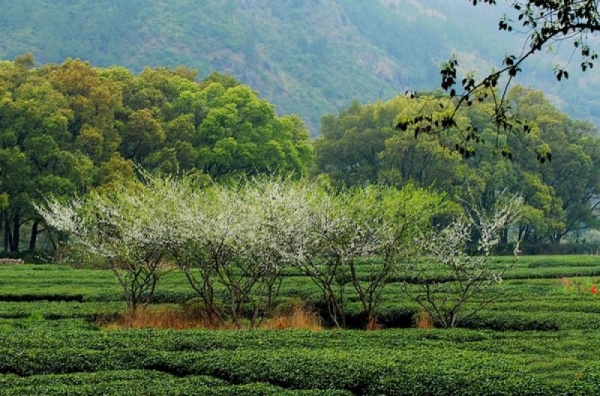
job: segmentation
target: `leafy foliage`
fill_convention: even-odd
[[[270,103],[258,98],[255,92],[231,78],[214,74],[202,82],[195,80],[195,72],[182,67],[173,70],[165,68],[147,69],[137,76],[122,67],[96,68],[82,61],[69,59],[62,64],[34,68],[31,54],[9,62],[0,63],[0,166],[0,193],[3,212],[4,251],[19,252],[21,227],[27,225],[31,230],[29,248],[34,251],[39,232],[47,231],[32,207],[51,195],[59,200],[94,189],[105,192],[133,182],[136,178],[134,163],[142,165],[151,172],[171,174],[193,170],[204,172],[209,178],[221,179],[235,175],[275,174],[300,176],[306,173],[312,162],[312,150],[305,127],[296,116],[278,117]]]
[[[465,313],[464,305],[477,295],[484,294],[492,284],[502,282],[502,276],[507,268],[493,268],[490,262],[495,249],[500,241],[500,235],[519,215],[521,203],[519,197],[510,197],[498,202],[492,214],[483,213],[481,208],[467,208],[466,218],[459,218],[443,229],[434,231],[430,234],[422,237],[416,242],[425,256],[437,265],[433,267],[434,277],[443,272],[443,283],[431,278],[429,263],[424,263],[417,258],[408,268],[419,289],[416,293],[405,282],[404,289],[407,295],[427,311],[437,324],[445,328],[458,326],[461,320],[474,314],[484,306],[487,301],[483,300],[478,306]],[[478,235],[478,239],[471,248],[473,235]],[[518,242],[513,253],[518,254]]]
[[[496,192],[504,190],[521,195],[524,199],[524,208],[519,223],[518,236],[525,244],[558,243],[568,234],[573,234],[582,229],[596,227],[596,200],[598,184],[594,164],[599,161],[595,148],[598,142],[594,127],[587,123],[572,120],[558,110],[539,92],[515,86],[507,95],[513,110],[531,129],[526,135],[498,134],[491,118],[495,103],[483,100],[456,112],[451,99],[443,95],[425,94],[413,99],[401,95],[390,101],[364,105],[354,104],[337,115],[326,116],[323,120],[322,136],[315,140],[316,172],[328,174],[334,184],[353,186],[377,181],[398,186],[413,183],[447,193],[451,197],[469,201],[472,194],[489,209],[496,202]],[[426,132],[427,120],[418,125],[409,122],[429,113],[435,122],[452,115],[456,125],[453,134],[441,136]],[[531,156],[536,152],[553,152],[552,161],[541,163]],[[393,129],[398,122],[405,125],[405,131]]]
[[[580,66],[582,73],[592,68],[598,56],[590,47],[588,38],[600,29],[600,20],[597,2],[572,0],[558,1],[533,1],[527,0],[507,2],[512,10],[499,19],[498,30],[510,32],[522,30],[527,37],[520,53],[506,55],[500,68],[494,70],[480,79],[476,79],[474,72],[469,71],[461,79],[458,75],[459,62],[455,56],[441,66],[441,88],[453,98],[457,96],[456,107],[471,106],[475,100],[483,101],[491,97],[493,101],[492,119],[499,133],[503,131],[514,131],[521,127],[524,133],[529,132],[530,126],[522,122],[517,115],[512,112],[508,93],[508,89],[513,79],[523,71],[523,64],[530,57],[553,45],[560,45],[564,41],[572,43],[573,50],[566,65],[556,65],[553,70],[557,81],[569,79],[569,73],[567,68],[575,54],[579,55],[581,60]],[[432,132],[437,133],[448,130],[455,126],[454,113]],[[536,152],[538,161],[542,163],[552,160],[552,153],[546,150]],[[473,0],[474,7],[480,3],[495,5],[496,0]],[[432,126],[432,119],[427,119],[427,125]],[[499,81],[505,75],[506,81]]]

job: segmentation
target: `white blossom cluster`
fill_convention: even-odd
[[[475,296],[481,294],[493,284],[501,282],[502,277],[508,266],[500,267],[493,265],[490,260],[500,242],[500,236],[519,215],[522,201],[517,195],[505,199],[501,199],[491,214],[486,214],[482,209],[475,207],[469,209],[464,217],[459,218],[443,229],[430,232],[415,239],[415,244],[422,254],[408,266],[409,272],[418,285],[414,286],[405,283],[404,287],[407,294],[428,311],[437,323],[444,327],[454,327],[463,319],[474,314],[489,301],[482,300],[465,313],[464,304]],[[518,253],[518,242],[514,251],[515,258]],[[475,242],[472,236],[477,236]]]
[[[157,282],[164,267],[164,243],[169,232],[166,213],[161,208],[162,197],[156,195],[139,193],[144,190],[140,186],[140,190],[119,190],[107,195],[90,194],[84,199],[74,199],[66,203],[50,199],[45,206],[37,208],[49,226],[70,236],[69,243],[81,246],[94,255],[103,259],[110,265],[123,289],[126,301],[131,309],[150,302]]]
[[[164,178],[145,175],[145,183],[102,195],[94,194],[65,203],[53,200],[39,210],[51,227],[71,235],[71,241],[82,245],[111,264],[127,295],[152,293],[166,262],[176,264],[184,273],[211,315],[220,320],[227,316],[241,316],[243,307],[252,306],[256,314],[268,311],[285,268],[297,268],[310,277],[322,290],[325,298],[331,303],[330,311],[335,323],[343,314],[343,289],[347,283],[355,288],[369,315],[373,314],[387,279],[395,271],[412,245],[412,236],[428,225],[441,199],[432,197],[417,189],[398,190],[378,187],[359,188],[342,193],[328,193],[328,187],[313,182],[269,179],[251,180],[230,185],[202,185],[194,177]],[[371,266],[370,280],[361,279],[356,270],[357,260],[367,261]],[[228,292],[218,295],[215,284],[221,285]]]

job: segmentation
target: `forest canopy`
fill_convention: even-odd
[[[229,1],[105,0],[0,0],[0,59],[9,59],[26,52],[32,52],[41,63],[62,63],[66,57],[79,57],[99,66],[121,65],[139,74],[147,64],[174,67],[181,64],[198,69],[202,79],[214,71],[230,74],[259,91],[262,97],[275,104],[280,114],[298,114],[307,125],[313,136],[318,134],[320,119],[323,115],[340,111],[354,99],[364,103],[389,99],[406,90],[430,90],[439,87],[439,63],[456,53],[460,64],[459,73],[474,71],[481,76],[495,65],[499,68],[506,53],[518,55],[524,36],[514,33],[521,27],[515,23],[512,33],[497,32],[498,24],[504,13],[517,22],[517,15],[510,12],[512,3],[538,3],[561,4],[584,3],[579,1],[536,2],[499,0],[495,7],[480,3],[474,8],[471,0],[377,0],[371,1],[337,0],[302,1],[294,0]],[[565,44],[554,57],[543,53],[529,59],[518,79],[519,83],[541,89],[572,117],[591,120],[600,125],[598,107],[600,91],[595,73],[578,73],[578,56],[574,57],[570,67],[568,84],[556,84],[552,64],[566,65],[570,58]]]
[[[598,226],[597,210],[600,188],[600,139],[594,126],[590,123],[572,120],[564,113],[556,109],[541,92],[516,86],[506,95],[510,104],[531,127],[529,134],[498,133],[493,120],[494,102],[486,101],[459,109],[454,119],[461,129],[476,128],[482,133],[469,141],[469,149],[473,151],[468,158],[458,150],[462,137],[459,133],[436,135],[421,134],[416,139],[413,130],[399,131],[394,126],[403,120],[414,118],[428,109],[444,107],[449,112],[454,111],[451,98],[437,95],[423,95],[414,99],[403,96],[384,102],[362,105],[356,102],[338,114],[323,117],[322,135],[314,141],[317,172],[328,174],[335,184],[348,186],[379,183],[401,186],[412,183],[445,192],[454,199],[465,201],[478,200],[486,207],[492,207],[500,191],[507,190],[524,198],[523,212],[518,224],[518,235],[526,244],[559,243],[567,234]],[[536,150],[554,152],[554,160],[542,164],[531,154]],[[509,145],[512,152],[504,151]]]
[[[32,205],[48,196],[65,197],[98,189],[110,190],[112,185],[126,183],[136,178],[136,165],[149,171],[168,174],[196,171],[216,180],[235,175],[276,174],[301,176],[307,173],[313,157],[308,131],[297,116],[279,117],[270,103],[258,97],[256,92],[229,76],[214,74],[200,81],[196,81],[196,71],[185,68],[146,68],[138,75],[122,67],[98,68],[80,60],[68,59],[60,65],[50,64],[35,68],[33,57],[26,54],[11,61],[0,62],[0,198],[5,251],[19,251],[22,230],[25,225],[31,230],[29,249],[36,249],[37,234],[42,231],[42,224]]]
[[[411,184],[440,193],[455,202],[470,202],[491,209],[503,190],[523,196],[524,206],[515,232],[527,245],[557,244],[569,236],[578,237],[583,230],[598,228],[597,211],[600,182],[600,140],[592,123],[573,120],[554,106],[541,92],[516,86],[506,95],[511,106],[531,128],[527,135],[498,133],[492,120],[494,103],[487,100],[456,110],[456,125],[463,129],[476,128],[482,133],[469,141],[469,157],[459,151],[460,135],[418,135],[411,130],[400,131],[394,125],[431,109],[445,108],[449,112],[455,111],[453,99],[438,92],[411,99],[402,95],[388,101],[362,105],[356,101],[338,114],[323,117],[320,137],[311,142],[306,128],[297,116],[277,116],[273,106],[234,78],[217,73],[198,81],[196,71],[188,68],[146,68],[138,75],[123,67],[98,68],[77,59],[36,67],[32,56],[26,55],[0,63],[0,200],[5,252],[17,253],[24,248],[37,249],[38,235],[48,230],[33,207],[51,196],[60,200],[94,191],[109,193],[116,188],[136,183],[142,172],[169,175],[192,173],[198,175],[199,183],[260,175],[300,178],[307,176],[328,180],[334,190],[376,184],[400,187]],[[537,151],[553,151],[553,161],[542,164],[530,154]]]

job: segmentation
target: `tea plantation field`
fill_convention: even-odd
[[[100,324],[124,311],[119,286],[110,271],[79,269],[58,265],[0,265],[0,395],[594,395],[600,393],[600,296],[591,292],[600,279],[600,256],[554,256],[549,257],[524,257],[505,276],[505,281],[492,289],[494,302],[465,322],[463,328],[447,330],[414,328],[413,317],[419,310],[399,292],[401,277],[387,287],[380,322],[385,329],[377,331],[349,330],[247,330],[233,331],[132,329],[109,330]],[[158,287],[155,305],[176,308],[194,296],[182,275],[174,270],[165,275]],[[301,300],[318,309],[319,291],[307,278],[291,271],[285,278],[279,299],[281,305]],[[348,295],[348,324],[360,309],[353,296]],[[505,265],[504,259],[496,259],[496,265]]]

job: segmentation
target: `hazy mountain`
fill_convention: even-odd
[[[497,32],[497,21],[504,11],[500,6],[471,6],[468,0],[180,0],[173,2],[160,0],[0,0],[0,58],[9,59],[26,52],[33,52],[39,63],[59,63],[68,57],[85,59],[98,66],[117,64],[139,71],[145,66],[176,66],[181,64],[198,69],[202,77],[214,70],[231,74],[250,85],[275,104],[279,113],[299,113],[315,133],[322,114],[335,112],[355,98],[362,102],[387,99],[407,89],[430,90],[439,85],[439,65],[453,53],[458,54],[465,69],[488,70],[492,63],[499,64],[506,52],[518,48],[519,37]],[[537,59],[519,82],[545,88],[558,104],[577,117],[592,118],[598,115],[595,104],[600,101],[600,75],[593,71],[582,77],[573,72],[571,80],[558,86],[554,80],[551,66],[554,59]]]

